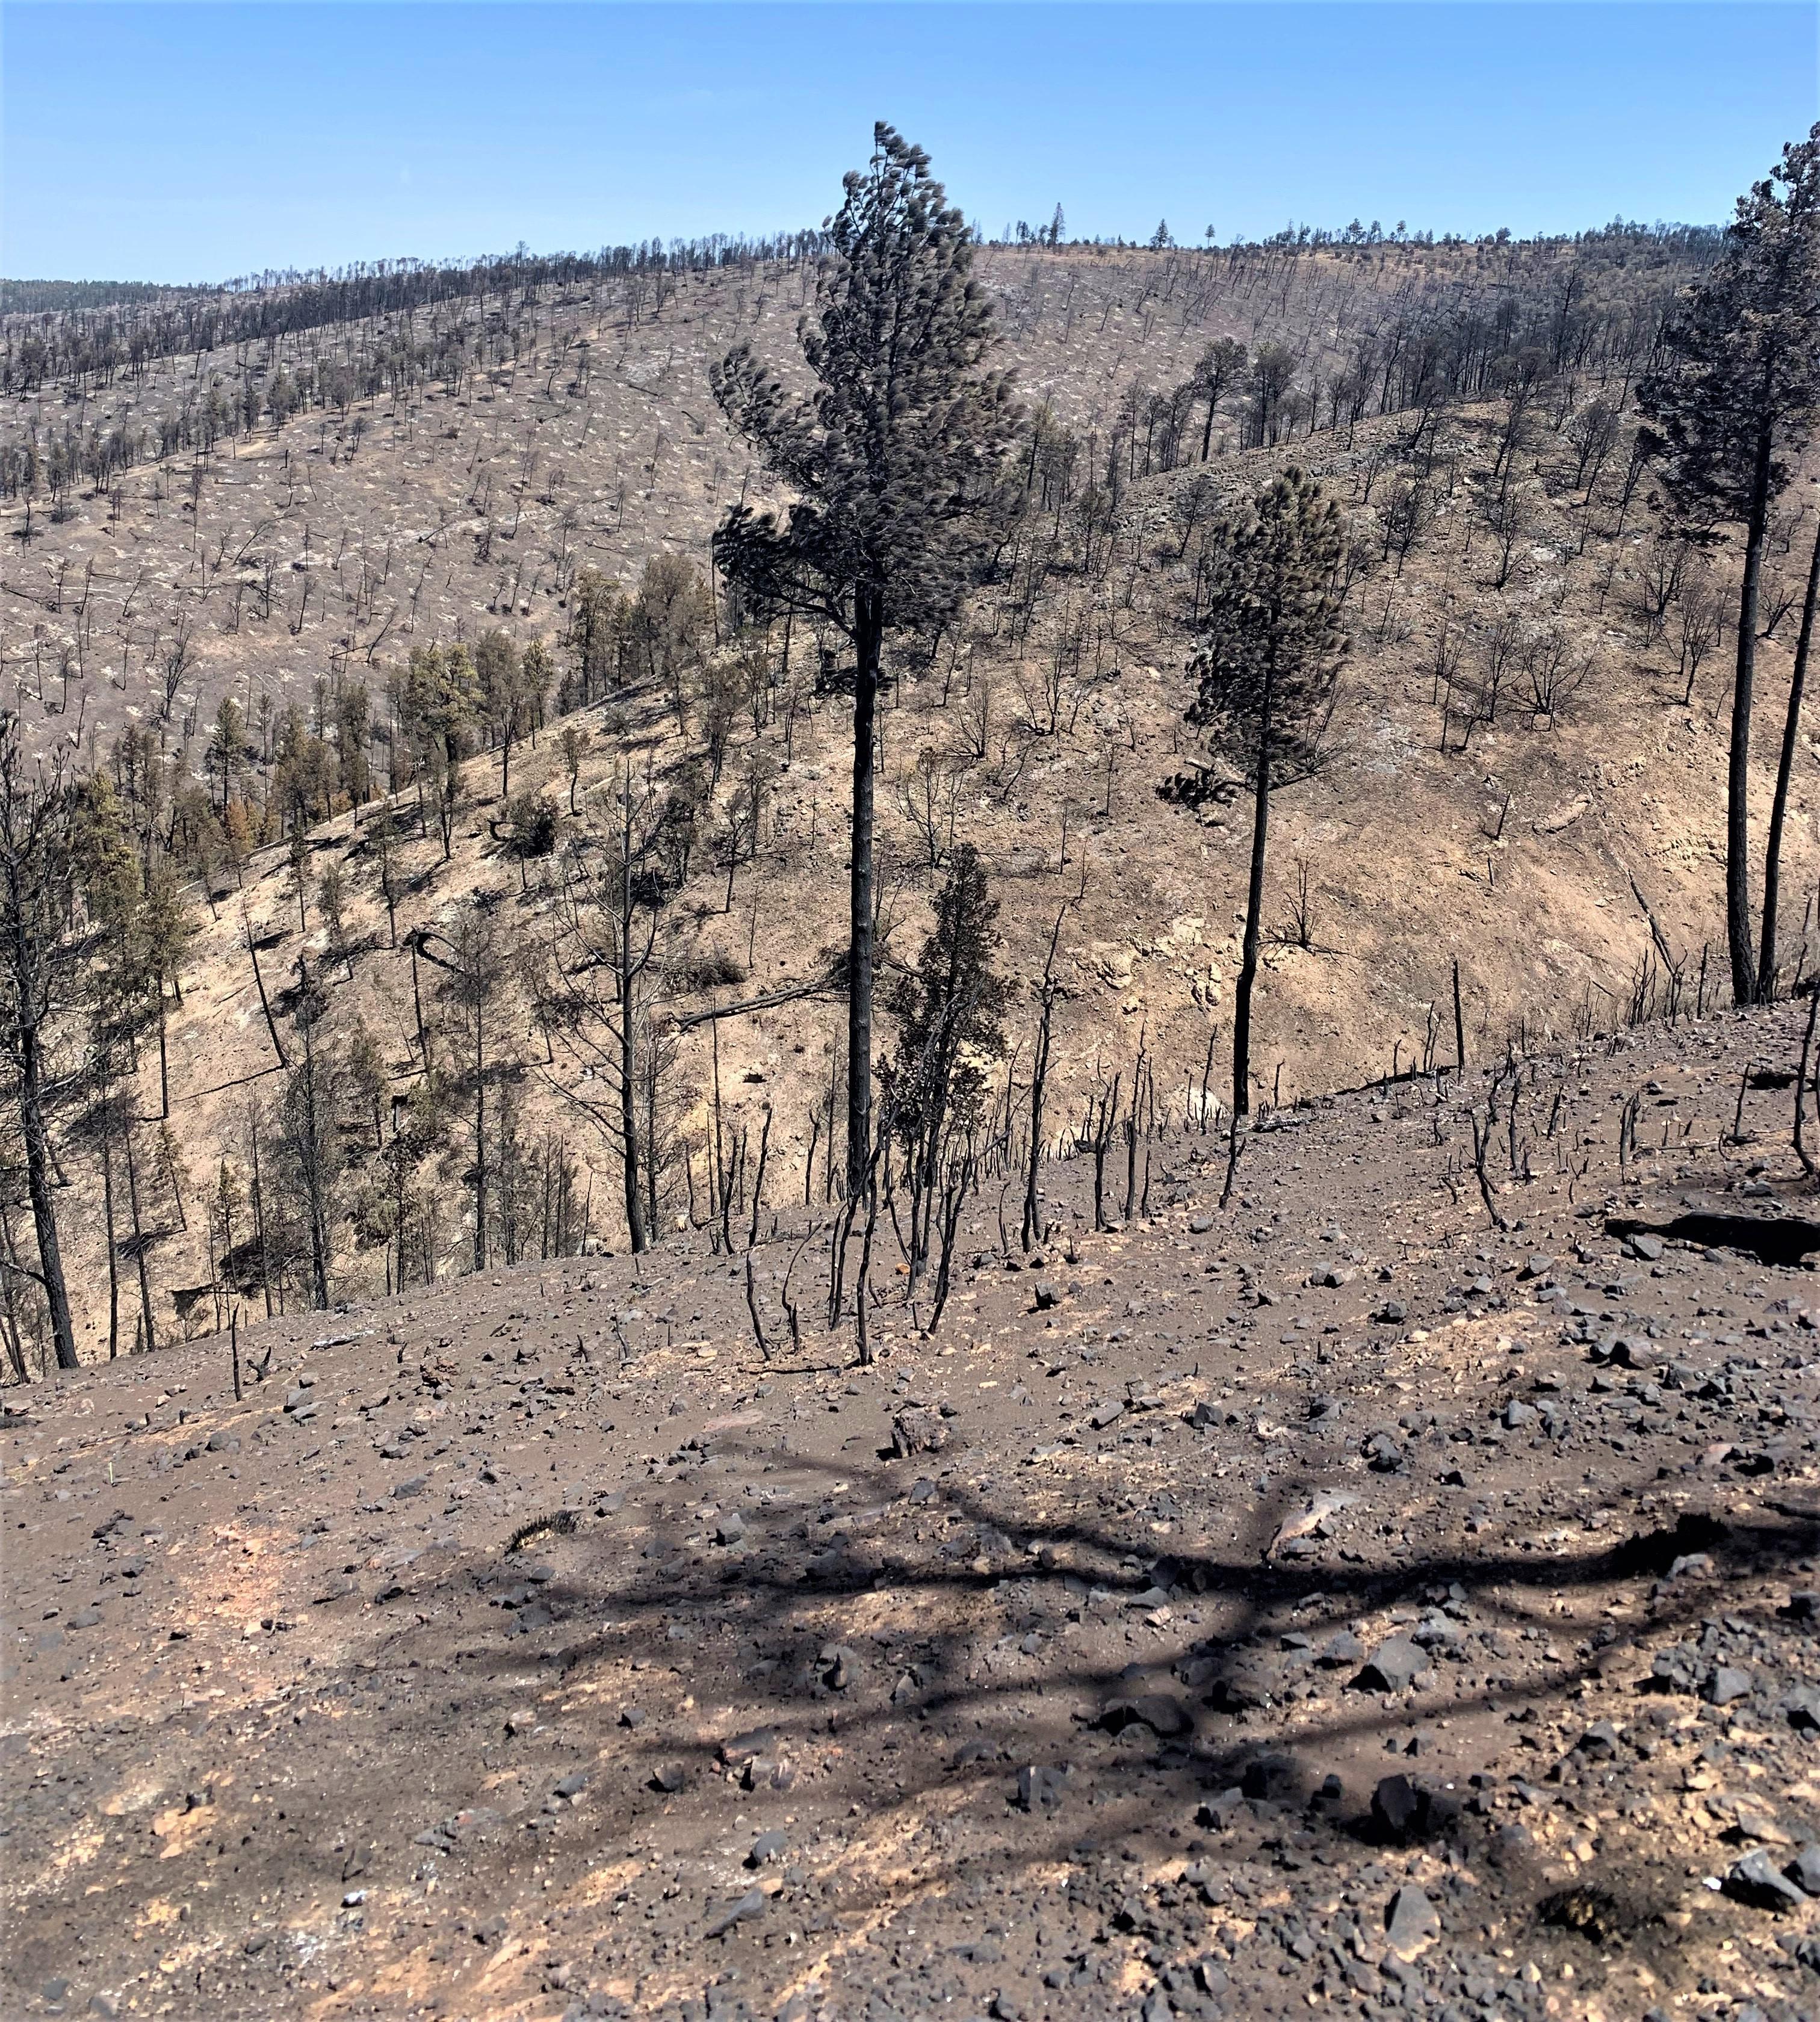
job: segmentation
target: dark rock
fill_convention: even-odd
[[[1799,1591],[1792,1593],[1789,1602],[1779,1612],[1784,1619],[1796,1622],[1811,1622],[1820,1620],[1820,1594],[1811,1591]]]
[[[685,1787],[687,1779],[685,1766],[678,1762],[661,1765],[654,1771],[649,1780],[651,1787],[663,1794],[674,1794],[682,1792]]]
[[[848,1646],[836,1644],[824,1645],[818,1653],[817,1663],[821,1681],[833,1691],[844,1691],[850,1688],[861,1674],[863,1663],[857,1652]]]
[[[394,1499],[404,1499],[418,1495],[429,1484],[431,1477],[426,1474],[420,1474],[406,1479],[395,1484],[390,1491]]]
[[[1807,1900],[1803,1892],[1778,1870],[1769,1852],[1760,1848],[1741,1858],[1727,1873],[1723,1883],[1724,1892],[1753,1907],[1777,1911],[1804,1907]]]
[[[1628,1239],[1628,1247],[1633,1256],[1642,1261],[1652,1262],[1659,1261],[1665,1253],[1665,1243],[1661,1237],[1652,1234],[1639,1232],[1633,1235]]]
[[[1233,1785],[1204,1801],[1197,1809],[1196,1823],[1203,1827],[1221,1831],[1226,1830],[1244,1801],[1244,1791],[1239,1787]]]
[[[1785,1867],[1785,1873],[1810,1896],[1820,1896],[1820,1841],[1804,1847]]]
[[[1373,1312],[1372,1317],[1376,1322],[1387,1325],[1401,1325],[1408,1319],[1408,1309],[1404,1301],[1394,1298],[1386,1301]]]
[[[1421,1808],[1419,1792],[1409,1779],[1399,1773],[1382,1778],[1374,1790],[1371,1807],[1372,1823],[1383,1836],[1398,1841],[1413,1834]]]
[[[725,1936],[740,1923],[754,1920],[762,1915],[767,1906],[767,1898],[761,1889],[753,1889],[724,1911],[709,1925],[706,1935],[710,1940]]]
[[[1336,1632],[1317,1652],[1314,1661],[1321,1668],[1332,1670],[1354,1668],[1362,1662],[1365,1655],[1364,1645],[1350,1630],[1342,1630]]]
[[[1529,1426],[1536,1422],[1539,1414],[1535,1407],[1524,1400],[1513,1397],[1507,1400],[1500,1416],[1502,1424],[1508,1429],[1518,1429]]]
[[[1789,1724],[1800,1732],[1820,1732],[1820,1691],[1805,1687],[1791,1692],[1782,1703]]]
[[[1387,1909],[1385,1922],[1386,1942],[1391,1950],[1404,1960],[1413,1958],[1440,1936],[1439,1917],[1429,1898],[1420,1888],[1407,1885],[1397,1891]]]
[[[1193,1717],[1182,1702],[1173,1695],[1157,1693],[1111,1699],[1101,1709],[1095,1724],[1107,1732],[1116,1734],[1134,1725],[1142,1725],[1161,1739],[1179,1738],[1193,1733]]]
[[[1014,1801],[1019,1809],[1029,1812],[1058,1808],[1065,1794],[1069,1772],[1067,1766],[1031,1765],[1018,1769]]]
[[[755,1868],[780,1861],[786,1850],[787,1841],[785,1834],[779,1830],[771,1830],[758,1835],[747,1857],[745,1865]]]
[[[1402,1466],[1404,1460],[1402,1449],[1393,1435],[1387,1429],[1381,1429],[1371,1433],[1364,1442],[1363,1451],[1369,1467],[1375,1472],[1385,1473],[1394,1472]]]
[[[716,1542],[723,1547],[735,1546],[743,1542],[745,1537],[745,1526],[742,1517],[736,1511],[722,1516],[717,1524]]]
[[[219,1429],[211,1434],[206,1443],[206,1450],[211,1452],[238,1452],[241,1447],[241,1440],[237,1434],[225,1429]]]
[[[1258,1755],[1244,1765],[1240,1787],[1246,1799],[1281,1804],[1293,1802],[1300,1793],[1304,1782],[1303,1770],[1293,1757],[1277,1751]]]
[[[1190,1219],[1189,1226],[1191,1233],[1204,1234],[1211,1231],[1214,1226],[1214,1218],[1209,1214],[1200,1214],[1193,1216]]]
[[[1751,1673],[1737,1666],[1722,1666],[1714,1668],[1705,1681],[1701,1696],[1715,1706],[1726,1706],[1750,1695],[1754,1686]]]
[[[1037,1312],[1051,1311],[1059,1304],[1062,1295],[1061,1288],[1051,1279],[1038,1279],[1034,1285],[1034,1308]]]
[[[1105,1430],[1113,1425],[1124,1415],[1125,1407],[1121,1400],[1107,1400],[1098,1403],[1088,1415],[1087,1423],[1094,1430]]]
[[[1555,1268],[1556,1261],[1553,1257],[1536,1253],[1527,1258],[1518,1275],[1522,1281],[1531,1281],[1544,1277]]]
[[[1588,1728],[1576,1744],[1577,1751],[1595,1760],[1609,1761],[1616,1758],[1618,1750],[1621,1734],[1614,1724],[1608,1721],[1599,1721]]]
[[[1372,1653],[1353,1682],[1355,1687],[1366,1690],[1398,1692],[1405,1689],[1431,1668],[1432,1661],[1427,1652],[1409,1637],[1396,1637],[1387,1640]]]

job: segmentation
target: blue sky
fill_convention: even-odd
[[[987,231],[1064,206],[1071,230],[1146,237],[1162,216],[1180,239],[1268,232],[1287,221],[1406,221],[1412,229],[1557,231],[1624,217],[1712,221],[1820,114],[1820,9],[1812,4],[1557,4],[969,5],[505,4],[86,4],[0,5],[0,270],[13,276],[187,279],[406,254],[433,257],[506,250],[521,239],[538,250],[817,223],[837,203],[841,171],[863,159],[873,119],[886,117],[930,150],[955,199]]]

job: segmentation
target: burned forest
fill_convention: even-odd
[[[1799,2022],[1820,2002],[1820,769],[1806,688],[1820,582],[1820,127],[1787,146],[1725,223],[1469,237],[1365,224],[1180,245],[970,223],[916,141],[883,122],[815,229],[246,276],[219,287],[0,282],[0,1436],[7,2014],[901,2022],[1302,2016]]]

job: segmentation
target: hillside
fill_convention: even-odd
[[[10,2005],[20,2013],[608,2017],[1204,2017],[1428,2011],[1517,2018],[1812,2014],[1820,1957],[1811,1760],[1819,1680],[1813,1222],[1788,1134],[1802,1022],[1788,1009],[1655,1028],[1526,1061],[1516,1086],[1481,1072],[1314,1104],[1252,1140],[1225,1210],[1217,1148],[1173,1130],[1145,1148],[1146,1211],[1096,1235],[1087,1159],[1052,1173],[1047,1254],[1002,1258],[981,1203],[948,1321],[933,1341],[886,1308],[867,1370],[813,1316],[794,1349],[781,1306],[801,1210],[742,1267],[692,1234],[646,1257],[545,1261],[252,1328],[168,1350],[16,1394],[0,1441],[9,1560],[4,1779]],[[1497,1146],[1482,1203],[1468,1140],[1488,1115]]]
[[[169,848],[192,875],[196,936],[134,1035],[123,1116],[98,1101],[78,1020],[60,1030],[60,1212],[74,1254],[82,1352],[225,1325],[230,1308],[310,1296],[282,1106],[309,1012],[336,1078],[327,1290],[342,1298],[471,1267],[482,1192],[492,1257],[626,1240],[598,1021],[576,1028],[573,962],[601,922],[594,886],[627,782],[649,801],[663,870],[638,1040],[656,1232],[749,1217],[762,1159],[766,1210],[830,1196],[849,743],[838,651],[801,627],[747,629],[704,564],[718,511],[763,490],[707,393],[707,366],[742,335],[792,372],[808,257],[531,280],[314,324],[283,288],[181,311],[223,318],[213,351],[185,353],[170,307],[5,321],[8,656],[28,743],[108,773],[144,862]],[[1632,449],[1626,394],[1673,287],[1703,256],[1700,240],[1617,231],[1570,244],[1240,248],[1229,254],[989,247],[980,256],[1031,422],[1018,516],[955,631],[896,649],[881,747],[887,970],[905,973],[960,845],[981,852],[1013,993],[993,1084],[995,1162],[1021,1162],[1045,951],[1054,940],[1054,1060],[1041,1152],[1128,1128],[1134,1088],[1152,1119],[1213,1125],[1222,1100],[1248,817],[1216,776],[1198,793],[1187,664],[1215,521],[1292,462],[1318,476],[1347,512],[1350,655],[1325,772],[1277,798],[1255,1092],[1272,1103],[1454,1058],[1454,965],[1468,1059],[1702,1005],[1719,883],[1728,553],[1703,554],[1664,536]],[[445,836],[411,684],[451,648],[543,643],[546,673],[508,752],[484,710],[468,718]],[[1811,507],[1800,494],[1774,528],[1756,751],[1767,795]],[[482,1079],[452,979],[412,946],[488,920],[506,951]],[[1784,976],[1806,966],[1815,875],[1811,753],[1802,748],[1787,847]],[[1217,339],[1246,348],[1219,385],[1201,376]],[[38,1301],[20,1281],[21,1339],[42,1354]],[[237,698],[246,744],[224,750],[216,705]],[[520,834],[528,790],[548,810],[535,850]]]

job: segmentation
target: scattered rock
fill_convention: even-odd
[[[1027,1812],[1058,1808],[1064,1798],[1069,1772],[1066,1766],[1030,1765],[1018,1769],[1014,1801],[1018,1808]]]
[[[1804,1907],[1807,1899],[1803,1892],[1776,1869],[1772,1855],[1760,1848],[1745,1855],[1729,1869],[1723,1880],[1724,1892],[1756,1907],[1776,1911]]]
[[[893,1420],[893,1451],[897,1458],[902,1458],[926,1452],[938,1452],[947,1446],[950,1433],[939,1412],[917,1407],[897,1414]]]
[[[1400,1888],[1391,1899],[1385,1918],[1386,1942],[1391,1951],[1405,1961],[1414,1959],[1440,1936],[1440,1919],[1432,1903],[1422,1889],[1411,1885]]]
[[[1353,1682],[1356,1688],[1372,1691],[1401,1692],[1407,1688],[1432,1667],[1432,1660],[1428,1652],[1409,1637],[1394,1637],[1388,1639],[1372,1652]]]
[[[767,1907],[768,1899],[762,1889],[755,1889],[747,1892],[711,1922],[705,1934],[711,1940],[725,1936],[741,1923],[754,1920],[762,1915]]]

